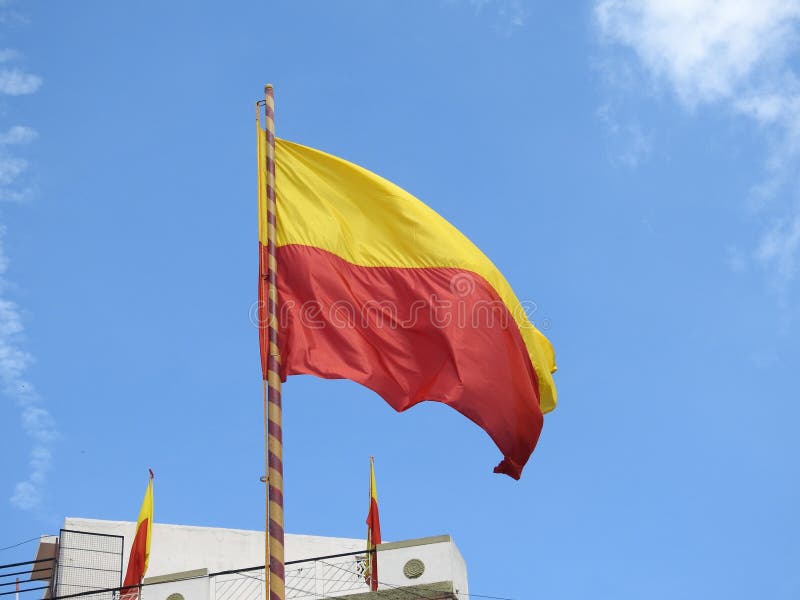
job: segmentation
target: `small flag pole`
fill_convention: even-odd
[[[373,543],[371,518],[372,512],[373,488],[372,484],[374,473],[374,457],[370,455],[369,493],[368,516],[368,538],[367,542],[368,550],[367,556],[368,566],[368,575],[370,590],[377,591],[377,584],[375,576],[376,558],[375,547]]]
[[[370,456],[369,510],[367,520],[368,529],[367,534],[367,578],[371,591],[377,591],[379,582],[378,575],[377,546],[381,543],[380,523],[377,502],[377,491],[375,483],[374,468],[374,457]]]
[[[267,427],[265,433],[268,441],[266,454],[267,480],[268,524],[265,534],[268,538],[265,565],[269,565],[268,582],[269,600],[285,600],[284,530],[282,416],[280,365],[280,356],[278,348],[277,287],[276,234],[275,151],[274,90],[269,83],[265,88],[266,170],[267,213],[268,295],[267,299],[269,324],[268,338],[269,347],[265,385]]]

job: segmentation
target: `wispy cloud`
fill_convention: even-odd
[[[613,144],[613,148],[610,157],[612,163],[621,165],[632,169],[635,168],[650,156],[652,148],[651,135],[645,132],[642,127],[637,121],[629,119],[623,121],[619,119],[611,104],[607,102],[597,110],[597,116],[608,132]]]
[[[31,74],[17,68],[5,68],[0,70],[0,94],[14,96],[31,94],[36,92],[42,84],[42,80],[39,76]]]
[[[28,377],[28,373],[34,359],[24,348],[24,325],[19,307],[9,296],[10,283],[7,277],[10,263],[4,244],[6,228],[0,223],[0,391],[17,406],[23,430],[33,443],[27,462],[27,472],[23,479],[15,484],[9,500],[13,506],[23,510],[38,511],[42,508],[47,477],[52,467],[52,446],[58,435],[54,420]],[[4,131],[0,130],[0,200],[22,201],[30,198],[31,191],[22,178],[29,165],[27,160],[18,155],[23,145],[33,142],[37,137],[37,132],[28,126],[14,125]],[[35,93],[43,83],[41,77],[7,64],[23,58],[15,49],[0,49],[0,95],[17,96]],[[0,0],[0,9],[9,3]],[[0,10],[0,22],[5,17]]]
[[[19,24],[28,22],[28,18],[23,14],[12,8],[13,0],[0,0],[0,23],[12,23]]]
[[[20,174],[24,172],[28,167],[28,163],[26,160],[18,158],[9,157],[7,158],[0,158],[0,189],[8,186],[16,181]]]
[[[38,136],[37,132],[30,127],[17,125],[12,127],[7,131],[0,134],[0,146],[5,146],[25,144],[29,143],[35,140]]]
[[[0,49],[0,85],[0,94],[4,95],[15,96],[26,95],[34,93],[40,88],[43,82],[41,77],[30,73],[19,67],[14,67],[7,65],[23,58],[22,54],[14,49],[8,48]],[[0,8],[4,5],[0,4]]]
[[[797,273],[798,267],[798,255],[800,255],[800,211],[795,210],[794,214],[778,221],[763,235],[755,255],[762,263],[770,265],[776,273],[778,283],[793,279]]]
[[[675,0],[668,2],[657,0],[595,0],[594,18],[605,41],[628,49],[656,88],[668,91],[689,113],[703,107],[722,108],[730,114],[750,120],[764,131],[772,148],[765,160],[765,179],[753,187],[751,199],[758,210],[782,200],[783,207],[763,234],[757,248],[748,256],[765,269],[775,287],[785,289],[798,275],[800,206],[785,192],[788,186],[799,183],[797,163],[800,158],[800,81],[792,67],[800,37],[800,3],[796,0]],[[740,269],[745,260],[740,256],[736,262]]]
[[[15,402],[19,410],[23,429],[33,443],[28,462],[27,476],[15,485],[10,501],[16,507],[25,510],[37,510],[41,508],[46,478],[52,463],[52,445],[58,435],[53,419],[26,374],[33,362],[33,356],[23,349],[24,327],[19,308],[8,296],[9,284],[7,278],[9,263],[4,244],[5,227],[0,226],[0,388],[5,396]],[[15,181],[28,164],[24,160],[11,157],[0,158],[0,199],[20,199],[28,194],[25,190],[15,187]],[[30,129],[17,126],[12,128],[0,137],[2,144],[15,144],[30,141],[36,136]]]
[[[23,176],[29,168],[29,161],[16,155],[11,151],[17,147],[34,141],[38,135],[34,129],[26,126],[16,125],[4,132],[0,132],[0,201],[23,202],[31,198],[33,194],[33,187],[23,181]]]
[[[529,15],[527,8],[522,0],[467,0],[467,2],[474,10],[477,15],[490,18],[497,31],[504,35],[510,35],[517,29],[525,25]],[[462,0],[446,0],[452,4],[464,1]]]
[[[787,57],[795,41],[797,20],[800,15],[800,4],[795,0],[675,0],[668,2],[657,0],[601,0],[596,3],[595,16],[602,32],[610,40],[630,47],[652,75],[668,83],[683,103],[688,106],[739,96],[756,84],[774,84],[776,75],[785,70]]]
[[[51,466],[51,447],[57,436],[56,429],[51,415],[43,405],[34,387],[25,376],[34,358],[22,348],[22,338],[24,334],[24,328],[19,309],[15,303],[7,298],[8,283],[6,278],[9,262],[3,243],[6,228],[0,228],[0,385],[4,394],[15,402],[19,409],[23,430],[32,440],[34,444],[30,454],[27,477],[16,484],[10,500],[13,505],[23,510],[34,510],[41,507],[43,488],[46,478]]]
[[[17,51],[13,49],[7,48],[3,49],[0,49],[0,63],[4,63],[21,58],[21,54]]]

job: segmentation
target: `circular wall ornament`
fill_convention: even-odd
[[[178,593],[172,593],[167,596],[166,600],[184,600],[184,596],[182,594]]]
[[[415,558],[406,562],[403,568],[403,572],[406,577],[410,579],[415,579],[420,577],[424,573],[425,567],[424,563],[420,560]]]

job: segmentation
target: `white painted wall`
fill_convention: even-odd
[[[143,586],[141,592],[141,600],[166,600],[171,594],[178,593],[184,597],[184,600],[209,600],[210,593],[211,589],[207,578],[197,578],[171,582],[160,583],[153,585]],[[263,594],[259,594],[255,600],[261,600]]]
[[[162,524],[154,524],[149,567],[145,577],[150,578],[203,569],[209,573],[264,565],[264,532]],[[378,547],[378,558],[380,589],[386,589],[446,581],[450,580],[461,598],[468,598],[466,565],[458,549],[448,535],[403,542],[383,544]],[[261,600],[261,584],[257,580],[252,586],[252,577],[260,578],[260,573],[216,577],[210,589],[208,578],[150,586],[141,600],[163,600],[174,591],[180,591],[187,600]],[[334,565],[356,564],[356,558],[346,557],[341,559],[287,566],[287,585],[293,582],[312,594],[329,596],[356,593],[352,585],[347,589],[322,588],[331,577],[341,576],[341,570]],[[364,539],[339,538],[286,534],[286,561],[316,558],[342,553],[365,551],[366,543]],[[135,523],[77,518],[66,518],[64,529],[111,535],[124,536],[123,577],[135,531]],[[415,558],[421,560],[425,566],[423,576],[413,579],[407,578],[402,569],[407,561]],[[226,579],[243,578],[247,590],[237,584],[235,597],[228,598],[222,591],[235,588],[223,585]],[[366,593],[366,585],[361,576],[349,576],[352,581]],[[302,582],[310,574],[313,579]]]
[[[463,598],[468,598],[468,586],[466,565],[456,545],[448,535],[444,535],[405,542],[391,543],[378,546],[379,589],[385,589],[449,581],[453,581],[453,589]],[[424,573],[418,578],[410,579],[404,574],[403,567],[410,559],[420,559],[425,565]]]
[[[257,531],[161,524],[155,523],[152,529],[151,555],[146,577],[151,577],[203,568],[213,572],[264,565],[264,533]],[[366,539],[339,538],[291,534],[285,534],[285,559],[289,561],[362,550],[366,547]],[[65,518],[64,529],[114,535],[121,535],[125,538],[124,549],[123,577],[127,567],[128,557],[135,533],[135,523],[131,522],[73,518]]]

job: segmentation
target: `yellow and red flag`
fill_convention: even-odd
[[[139,585],[147,569],[149,560],[153,517],[153,472],[149,469],[149,478],[146,490],[137,521],[135,536],[131,548],[129,560],[123,585],[125,587]],[[125,590],[122,595],[123,599],[129,600],[137,597],[137,590]]]
[[[381,543],[381,534],[378,507],[377,491],[374,470],[374,458],[370,456],[370,496],[369,509],[366,521],[367,527],[367,546],[366,569],[365,578],[372,591],[378,590],[378,567],[377,554],[374,549]]]
[[[556,391],[552,376],[556,368],[552,345],[530,322],[523,307],[503,275],[475,245],[437,213],[404,190],[373,173],[340,158],[277,138],[274,161],[277,202],[275,253],[277,265],[278,305],[272,307],[278,325],[281,380],[292,374],[312,374],[324,378],[353,380],[375,391],[399,412],[425,400],[446,403],[485,429],[504,455],[496,470],[518,479],[537,442],[545,413],[556,407]],[[272,354],[266,339],[270,305],[265,294],[266,278],[262,276],[260,289],[262,366],[266,376],[268,356]],[[260,264],[269,264],[267,197],[261,190],[259,204]],[[266,171],[264,132],[259,133],[260,191]]]

